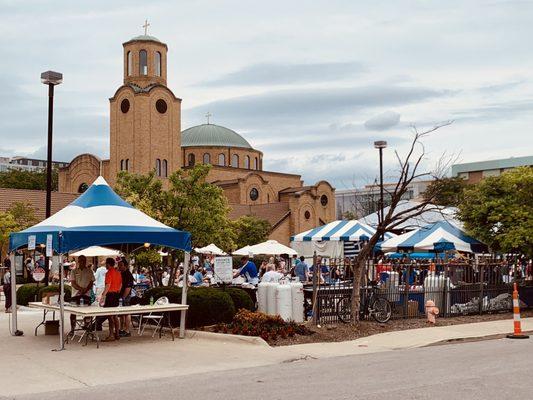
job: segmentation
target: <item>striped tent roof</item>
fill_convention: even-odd
[[[327,224],[304,232],[291,237],[291,241],[299,242],[308,241],[354,241],[367,240],[377,231],[370,226],[355,220],[338,220]],[[386,233],[384,238],[392,238],[394,235],[390,233]]]
[[[433,251],[456,250],[466,252],[474,252],[472,253],[487,251],[487,246],[468,235],[462,230],[451,222],[445,221],[440,221],[406,233],[384,241],[378,247],[383,251]]]
[[[52,246],[55,252],[64,254],[68,252],[94,246],[121,247],[125,245],[141,245],[148,243],[189,251],[191,250],[191,236],[189,232],[181,231],[171,228],[141,212],[125,201],[112,190],[103,177],[99,177],[81,196],[60,211],[43,221],[25,230],[10,235],[10,250],[14,250],[28,245],[28,241],[31,236],[35,237],[36,244],[45,244],[50,235],[52,239]]]

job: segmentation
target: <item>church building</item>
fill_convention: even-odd
[[[81,193],[101,174],[112,186],[116,181],[117,173],[122,170],[137,174],[146,174],[154,170],[157,177],[165,181],[171,173],[180,168],[190,168],[199,163],[213,165],[207,180],[223,189],[231,208],[230,218],[235,219],[245,215],[252,215],[268,220],[272,227],[271,238],[288,245],[290,236],[331,221],[335,218],[335,203],[334,188],[325,180],[310,186],[304,185],[300,175],[263,170],[263,153],[255,148],[244,138],[232,129],[209,123],[209,113],[207,123],[181,130],[181,101],[167,85],[167,45],[156,38],[145,34],[123,43],[123,64],[124,82],[110,99],[110,158],[105,160],[91,154],[78,154],[67,167],[59,168],[59,193]]]

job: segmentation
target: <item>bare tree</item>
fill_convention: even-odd
[[[360,297],[360,289],[366,262],[372,255],[374,247],[383,235],[398,228],[408,220],[429,211],[441,212],[442,208],[433,204],[433,196],[428,196],[422,201],[396,212],[399,204],[403,199],[412,182],[422,178],[438,180],[443,179],[446,172],[454,161],[454,157],[444,153],[437,162],[434,171],[420,172],[421,165],[426,155],[422,140],[431,133],[442,127],[450,125],[454,121],[448,121],[436,125],[430,129],[420,132],[414,125],[412,129],[414,135],[408,151],[403,160],[397,151],[395,153],[399,166],[399,176],[396,184],[392,190],[388,192],[390,205],[386,213],[379,222],[373,235],[360,251],[354,265],[354,280],[352,296],[352,320],[355,324],[359,320]]]

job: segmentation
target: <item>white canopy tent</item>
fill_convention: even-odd
[[[226,255],[224,251],[214,244],[213,243],[201,248],[196,248],[194,249],[196,253],[202,254],[213,255],[221,255],[219,256]]]
[[[233,253],[235,255],[276,255],[287,254],[290,256],[297,255],[297,252],[291,248],[284,245],[280,243],[275,240],[268,240],[265,242],[250,246],[246,246],[240,249]]]
[[[120,251],[100,246],[92,246],[87,248],[70,254],[70,256],[75,257],[85,256],[86,257],[117,257],[123,255]]]

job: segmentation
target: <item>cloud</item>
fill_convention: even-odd
[[[58,140],[54,141],[53,148],[53,161],[69,162],[78,155],[86,153],[90,153],[104,159],[109,155],[109,142],[104,140],[87,139],[88,140],[72,140],[66,141]],[[46,146],[43,146],[34,151],[26,154],[28,157],[40,159],[46,159],[47,154],[47,150]]]
[[[331,62],[327,63],[287,64],[264,63],[247,66],[237,71],[226,74],[218,78],[198,83],[193,86],[208,86],[212,87],[225,86],[241,86],[264,85],[290,84],[323,82],[334,81],[352,77],[361,74],[364,70],[361,64],[354,62]]]
[[[321,121],[325,119],[337,119],[341,116],[352,115],[360,110],[368,108],[404,105],[449,95],[451,91],[435,89],[419,86],[375,85],[371,86],[322,88],[314,89],[300,89],[269,91],[257,94],[218,100],[187,110],[188,118],[193,117],[197,121],[201,120],[205,110],[209,110],[215,115],[216,121],[235,127],[240,125],[263,126],[271,127],[273,123],[302,124],[302,122]]]
[[[388,129],[393,127],[397,125],[400,121],[400,114],[393,111],[386,111],[373,117],[366,121],[364,124],[367,129],[380,131]]]

